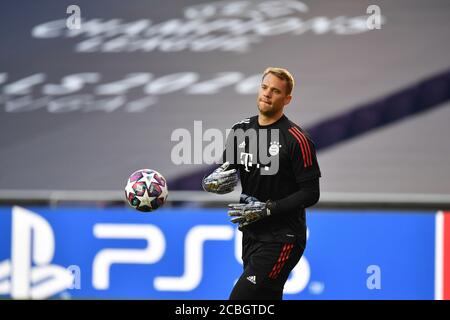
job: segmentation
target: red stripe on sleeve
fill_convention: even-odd
[[[306,160],[304,147],[302,141],[297,137],[295,133],[292,129],[292,128],[288,130],[294,137],[298,142],[300,144],[302,155],[304,162],[304,167],[306,167]]]
[[[305,146],[305,142],[304,141],[298,134],[298,133],[291,128],[289,131],[295,138],[299,143],[301,148],[303,158],[304,162],[304,167],[310,166],[310,159],[308,155],[309,147]]]
[[[307,139],[305,136],[298,128],[294,127],[293,126],[294,131],[296,131],[300,137],[304,142],[306,146],[308,158],[308,165],[311,166],[312,166],[312,156],[308,140]]]

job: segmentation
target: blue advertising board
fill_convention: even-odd
[[[126,208],[73,208],[21,207],[0,207],[0,297],[31,298],[171,299],[226,299],[242,270],[240,241],[241,233],[228,220],[226,209],[181,208],[163,208],[151,214],[145,214]],[[434,299],[435,237],[435,214],[431,212],[323,210],[308,210],[308,238],[307,247],[300,262],[293,271],[285,286],[284,299]]]

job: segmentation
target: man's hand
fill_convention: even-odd
[[[233,217],[231,220],[232,223],[239,223],[239,229],[270,215],[270,207],[269,203],[261,202],[257,199],[248,195],[242,194],[240,198],[241,203],[237,204],[229,204],[228,207],[229,207],[228,216]]]
[[[227,169],[230,163],[226,161],[224,164],[215,170],[209,175],[202,180],[202,186],[205,191],[220,194],[224,194],[233,191],[236,186],[238,181],[238,177],[236,169],[228,170]]]

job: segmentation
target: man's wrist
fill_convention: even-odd
[[[267,216],[274,215],[272,214],[276,213],[276,202],[272,201],[273,200],[269,200],[266,202],[266,206]]]

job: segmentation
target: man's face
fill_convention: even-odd
[[[291,95],[287,95],[286,92],[287,81],[283,80],[272,74],[268,73],[264,78],[262,82],[258,92],[257,103],[260,113],[266,116],[272,116],[277,114],[283,110],[284,106],[288,104],[292,98]]]

